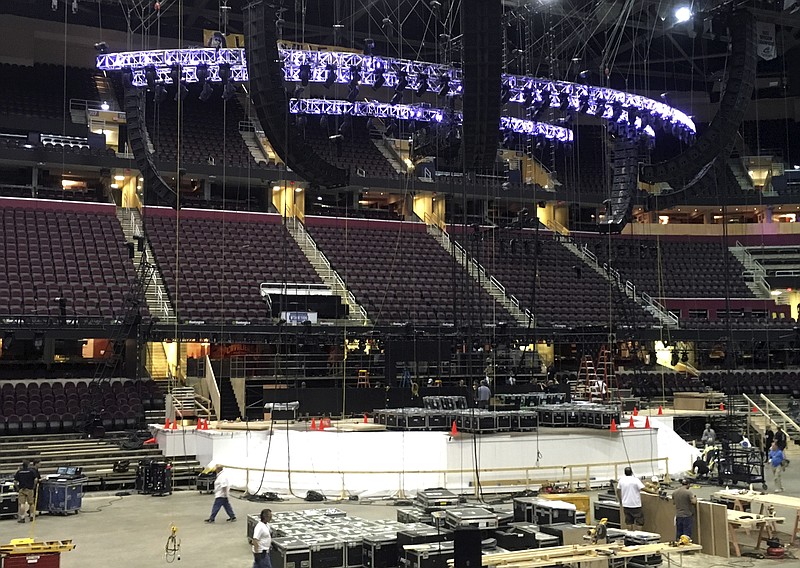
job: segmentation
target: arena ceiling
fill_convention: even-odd
[[[504,58],[508,71],[568,80],[581,79],[596,85],[605,82],[631,90],[690,90],[711,91],[721,81],[727,59],[726,13],[735,8],[749,9],[759,21],[776,24],[777,59],[759,62],[759,75],[776,78],[781,88],[791,83],[784,54],[800,52],[800,0],[775,0],[770,2],[699,0],[690,3],[679,0],[505,0],[504,34],[506,47]],[[263,0],[274,8],[284,39],[362,49],[366,38],[375,40],[375,53],[425,60],[456,61],[460,59],[459,0]],[[178,37],[179,31],[186,43],[202,42],[202,29],[225,29],[231,33],[242,33],[247,0],[18,0],[0,3],[0,13],[12,14],[125,31],[138,35]],[[683,4],[693,4],[694,19],[681,23],[675,20],[675,10]],[[800,87],[790,86],[791,91],[800,92]]]

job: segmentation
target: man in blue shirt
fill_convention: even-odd
[[[773,442],[772,446],[769,452],[769,462],[772,468],[775,488],[775,492],[778,493],[783,491],[782,480],[782,473],[785,459],[783,451],[778,446],[777,442]]]

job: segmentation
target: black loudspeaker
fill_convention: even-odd
[[[458,528],[454,533],[454,568],[481,568],[482,560],[482,551],[481,544],[482,538],[480,529],[474,527]]]
[[[667,182],[674,190],[683,189],[699,181],[706,173],[717,158],[727,159],[732,150],[736,134],[752,95],[756,76],[757,54],[757,34],[754,18],[747,11],[739,11],[731,15],[728,24],[731,37],[731,54],[724,94],[721,100],[719,109],[707,131],[699,137],[694,145],[674,158],[657,164],[641,166],[640,179],[648,183]]]
[[[326,497],[320,492],[309,490],[305,498],[305,501],[312,502],[318,502],[325,501]]]
[[[154,198],[157,204],[177,208],[178,203],[176,193],[164,180],[161,176],[146,145],[146,126],[143,119],[142,109],[144,98],[142,90],[134,87],[130,84],[130,76],[126,74],[124,79],[125,83],[124,106],[126,114],[127,128],[129,145],[137,166],[144,180],[144,193],[146,202],[149,196]]]
[[[273,12],[267,18],[265,12],[266,8],[263,1],[248,5],[249,14],[246,20],[246,38],[252,103],[267,138],[275,151],[289,168],[310,183],[329,188],[343,187],[349,184],[349,171],[335,166],[323,160],[299,134],[294,125],[289,123],[288,102],[284,84],[282,62],[278,53],[276,29]]]
[[[612,180],[611,197],[606,203],[606,215],[605,222],[597,224],[600,233],[620,233],[629,221],[631,215],[634,197],[638,192],[638,142],[621,136],[614,139],[612,154],[612,169],[613,173]]]
[[[494,167],[499,139],[498,134],[501,108],[502,34],[501,24],[502,8],[501,0],[462,0],[461,17],[463,53],[462,69],[463,103],[462,143],[466,168],[473,171],[490,170]]]

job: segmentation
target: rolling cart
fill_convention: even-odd
[[[719,452],[718,465],[718,485],[742,483],[748,484],[760,484],[763,490],[767,489],[764,467],[763,455],[758,448],[744,448],[732,445],[724,446]]]

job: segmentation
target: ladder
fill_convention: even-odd
[[[605,345],[602,345],[598,357],[598,374],[596,383],[597,397],[600,401],[605,402],[618,398],[618,385],[616,377],[612,351]],[[595,394],[593,390],[593,398],[595,398]]]
[[[592,390],[597,382],[597,372],[591,355],[583,355],[580,364],[577,381],[575,387],[575,398],[583,400],[591,400],[592,396]]]

